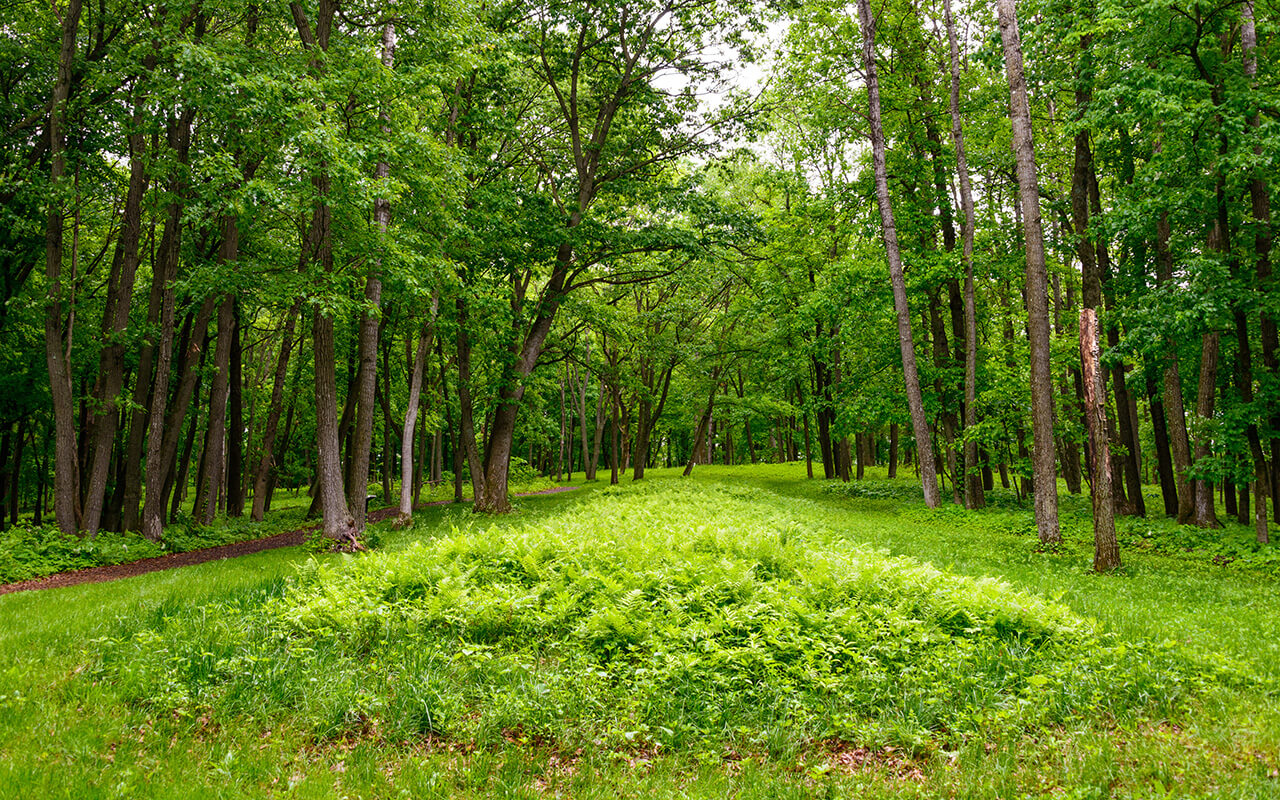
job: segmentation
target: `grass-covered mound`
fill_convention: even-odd
[[[322,738],[355,735],[400,742],[428,735],[482,746],[506,739],[578,747],[751,751],[782,755],[824,739],[928,749],[969,737],[1065,722],[1074,716],[1115,720],[1174,715],[1206,676],[1166,648],[1114,641],[1061,605],[1015,591],[1000,581],[962,577],[851,544],[826,530],[823,506],[751,490],[668,481],[600,493],[558,515],[530,521],[468,518],[440,538],[323,567],[312,561],[294,581],[267,594],[212,606],[173,609],[103,642],[95,675],[116,685],[131,700],[214,719],[285,717]]]

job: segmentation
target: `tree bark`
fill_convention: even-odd
[[[1203,424],[1213,418],[1220,344],[1218,331],[1210,331],[1203,335],[1201,361],[1197,395],[1196,413]],[[1216,516],[1215,501],[1212,482],[1198,477],[1194,482],[1194,508],[1191,523],[1201,528],[1220,528],[1221,524]],[[1212,448],[1207,432],[1198,435],[1194,453],[1197,463],[1212,456]]]
[[[921,467],[922,490],[927,508],[936,508],[940,503],[935,462],[917,369],[908,302],[896,228],[888,188],[884,138],[881,121],[880,99],[875,56],[875,23],[871,13],[869,0],[859,0],[858,7],[863,43],[862,50],[868,96],[870,125],[877,198],[882,224],[882,233],[889,265],[898,323],[898,334],[909,408]]]
[[[1147,384],[1147,393],[1157,454],[1157,463],[1165,515],[1176,519],[1178,512],[1178,498],[1176,474],[1173,465],[1172,453],[1166,413],[1161,396],[1157,391],[1155,381],[1148,375]]]
[[[262,453],[255,473],[251,514],[252,521],[262,521],[268,506],[270,475],[277,465],[275,457],[275,444],[283,403],[284,387],[287,377],[297,319],[300,312],[302,301],[297,299],[287,314],[283,327],[282,339],[274,374],[271,398],[261,444]]]
[[[1253,151],[1261,163],[1254,167],[1249,183],[1252,216],[1254,225],[1255,277],[1257,291],[1264,296],[1274,292],[1272,276],[1271,255],[1273,240],[1271,221],[1269,188],[1265,179],[1267,173],[1261,164],[1262,146],[1256,143]],[[1273,315],[1264,304],[1259,313],[1263,365],[1270,374],[1274,386],[1280,379],[1280,335]],[[1253,0],[1245,0],[1242,9],[1241,43],[1245,74],[1252,88],[1256,87],[1257,63],[1257,37]],[[1273,518],[1280,524],[1280,458],[1280,436],[1269,440],[1270,459],[1269,482],[1266,494],[1271,497]],[[1274,398],[1270,398],[1270,407],[1261,410],[1269,420],[1273,434],[1280,432],[1280,407]],[[1249,123],[1252,133],[1256,138],[1261,124],[1260,110],[1254,108]]]
[[[406,525],[411,521],[413,508],[412,486],[413,482],[413,444],[417,419],[421,398],[422,383],[434,336],[435,319],[438,312],[439,296],[437,292],[432,299],[430,315],[419,334],[419,339],[414,358],[401,442],[401,485],[397,525]]]
[[[1109,443],[1106,436],[1105,393],[1099,359],[1098,327],[1095,309],[1084,306],[1080,313],[1080,347],[1085,398],[1085,411],[1090,439],[1094,444],[1091,450],[1093,479],[1091,489],[1095,545],[1094,570],[1100,572],[1107,572],[1120,567],[1120,557],[1114,522],[1114,504],[1111,495],[1111,476],[1109,468]]]
[[[229,384],[228,421],[226,441],[227,458],[226,473],[226,516],[231,517],[242,517],[245,503],[244,484],[244,460],[243,455],[244,439],[243,400],[243,355],[240,308],[238,302],[233,302],[233,316],[232,337],[229,368]]]
[[[1035,513],[1040,539],[1045,544],[1057,544],[1062,540],[1058,522],[1057,488],[1053,431],[1054,403],[1052,381],[1046,268],[1031,118],[1023,70],[1021,47],[1014,0],[998,0],[997,7],[1011,100],[1010,110],[1027,256],[1026,284],[1031,372],[1031,396],[1033,439],[1033,470],[1035,490]]]
[[[959,102],[961,71],[954,22],[949,0],[943,3],[945,25],[947,29],[950,55],[950,108],[953,140],[956,148],[957,174],[963,218],[963,256],[965,272],[964,289],[965,359],[965,402],[963,423],[966,434],[964,446],[965,504],[968,509],[985,508],[985,497],[978,465],[978,442],[971,434],[977,426],[976,373],[977,352],[975,290],[973,262],[975,215]],[[891,459],[891,470],[896,471],[896,464]]]
[[[57,525],[64,534],[76,534],[78,527],[77,505],[80,491],[71,368],[69,355],[70,345],[64,325],[62,278],[64,209],[60,194],[66,168],[66,138],[63,129],[65,106],[70,94],[78,25],[82,10],[82,0],[68,0],[62,19],[61,40],[56,79],[52,93],[47,131],[49,142],[51,203],[47,218],[45,244],[48,287],[44,329],[46,357],[54,416],[55,440],[54,508]]]
[[[460,411],[460,432],[462,439],[461,446],[465,455],[470,474],[474,500],[483,496],[486,478],[477,445],[474,427],[474,410],[471,389],[472,378],[471,373],[471,344],[467,328],[468,320],[467,307],[463,298],[459,297],[456,302],[458,331],[457,336],[458,374],[458,391]]]
[[[711,377],[711,386],[707,403],[696,428],[690,457],[683,472],[683,477],[688,477],[692,472],[695,465],[703,456],[706,449],[707,439],[714,407],[715,397],[719,387],[719,376],[722,368],[718,365],[713,370]]]

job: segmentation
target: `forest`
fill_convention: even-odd
[[[1270,0],[495,0],[0,0],[0,653],[0,796],[742,796],[1280,796],[1280,548],[1280,283],[1273,273],[1271,203],[1280,174],[1280,9]]]

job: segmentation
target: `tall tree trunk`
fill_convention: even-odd
[[[1190,524],[1195,512],[1195,484],[1188,479],[1192,463],[1192,454],[1187,427],[1177,349],[1175,341],[1170,336],[1165,343],[1166,351],[1163,378],[1163,401],[1169,436],[1177,496],[1177,521],[1181,524]],[[1167,213],[1162,213],[1157,222],[1156,252],[1157,279],[1160,286],[1169,287],[1173,284],[1173,257],[1168,244],[1171,233]]]
[[[366,522],[366,499],[375,407],[382,293],[381,258],[374,261],[366,282],[365,295],[366,306],[360,320],[358,347],[359,363],[356,416],[349,457],[351,465],[351,478],[347,485],[347,503],[354,522],[353,534],[358,536],[363,533]],[[390,70],[394,65],[394,54],[397,40],[394,22],[389,21],[383,26],[381,61],[384,68]],[[375,201],[374,217],[381,237],[385,241],[390,221],[390,203],[384,196]],[[389,175],[389,164],[380,160],[376,168],[376,178],[383,182]],[[386,114],[382,113],[384,136],[389,133],[386,126]]]
[[[965,400],[963,425],[966,432],[975,432],[977,423],[976,378],[977,351],[975,289],[973,266],[974,235],[976,226],[971,184],[966,156],[962,120],[959,105],[960,83],[960,59],[950,1],[946,0],[943,4],[950,52],[950,108],[953,140],[956,148],[957,174],[963,218],[963,256],[965,271],[964,291],[965,353]],[[965,504],[970,510],[985,507],[985,497],[978,467],[978,445],[976,437],[967,436],[964,446]],[[896,471],[895,459],[891,459],[891,471]]]
[[[1109,443],[1105,434],[1105,395],[1099,358],[1098,326],[1095,309],[1086,307],[1080,311],[1080,346],[1085,397],[1085,412],[1091,441],[1095,443],[1091,451],[1093,480],[1091,493],[1093,513],[1095,546],[1094,569],[1099,572],[1107,572],[1120,567],[1120,557],[1114,522],[1114,507],[1110,490]]]
[[[884,136],[882,128],[879,90],[875,58],[875,25],[868,0],[859,0],[858,7],[863,43],[863,58],[867,87],[877,198],[882,224],[882,233],[889,265],[898,323],[898,334],[909,408],[921,467],[922,490],[927,508],[936,508],[940,502],[934,455],[917,371],[909,308],[895,222],[888,189]]]
[[[63,129],[65,106],[70,94],[78,25],[82,10],[82,0],[69,0],[62,16],[61,42],[56,78],[52,94],[47,132],[49,143],[51,200],[47,217],[45,243],[48,290],[44,327],[46,358],[54,415],[55,441],[54,508],[57,525],[64,534],[77,533],[77,507],[80,489],[71,368],[69,355],[70,341],[64,328],[63,291],[62,279],[64,207],[61,195],[66,166],[66,138]]]
[[[1273,246],[1269,188],[1264,177],[1268,174],[1262,164],[1262,146],[1258,142],[1252,151],[1259,160],[1259,165],[1254,167],[1249,183],[1252,216],[1254,225],[1255,279],[1258,292],[1265,294],[1274,292],[1272,281],[1271,251]],[[1271,497],[1273,519],[1280,524],[1280,446],[1280,418],[1280,406],[1273,397],[1268,407],[1261,410],[1269,420],[1274,437],[1269,441],[1270,459],[1270,482],[1266,494]],[[1263,364],[1272,377],[1273,383],[1280,377],[1280,337],[1274,316],[1264,304],[1259,314]],[[1245,0],[1242,9],[1241,41],[1246,75],[1252,87],[1256,86],[1257,64],[1257,39],[1253,0]],[[1260,110],[1254,109],[1249,122],[1252,134],[1257,138],[1261,123]]]
[[[1054,440],[1053,435],[1054,401],[1052,380],[1046,268],[1032,127],[1023,69],[1021,46],[1014,0],[996,0],[1011,99],[1010,114],[1019,183],[1019,191],[1027,255],[1026,285],[1031,373],[1031,396],[1033,439],[1033,468],[1035,491],[1035,515],[1041,542],[1055,544],[1061,541],[1058,519]]]
[[[940,298],[936,290],[929,299],[929,317],[933,335],[932,340],[934,363],[938,377],[935,381],[935,389],[940,399],[944,396],[944,387],[940,377],[950,365],[951,353],[947,342],[945,326],[942,319]],[[944,407],[939,414],[944,452],[945,473],[952,481],[953,503],[963,505],[963,480],[957,480],[958,476],[955,447],[956,429],[955,416],[943,403]]]

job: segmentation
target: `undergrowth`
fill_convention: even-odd
[[[195,550],[269,536],[298,527],[303,521],[303,509],[292,509],[273,513],[266,521],[255,523],[246,517],[220,520],[214,525],[202,525],[185,518],[166,526],[161,541],[152,541],[136,533],[103,531],[91,538],[64,534],[54,525],[35,526],[30,524],[14,525],[0,533],[0,584],[26,580],[66,571],[124,563],[168,554]]]
[[[1058,603],[1014,590],[1000,580],[959,577],[915,561],[852,545],[823,524],[830,508],[753,489],[659,481],[644,487],[607,489],[553,517],[510,522],[459,521],[440,538],[332,563],[308,562],[294,580],[268,597],[167,610],[98,641],[88,677],[113,685],[126,700],[161,713],[223,720],[289,720],[321,740],[356,736],[392,742],[445,739],[482,747],[504,741],[648,751],[679,750],[718,759],[727,751],[786,756],[825,740],[928,752],[980,737],[1011,735],[1089,719],[1123,723],[1179,717],[1207,689],[1246,680],[1228,668],[1195,663],[1172,645],[1120,641]]]
[[[1252,527],[1228,521],[1222,529],[1205,529],[1179,524],[1154,510],[1146,517],[1116,516],[1116,530],[1122,553],[1137,550],[1276,577],[1280,575],[1280,545],[1257,543]],[[891,500],[900,514],[923,524],[973,528],[998,533],[1035,537],[1037,529],[1030,497],[1021,500],[1010,490],[998,490],[986,493],[987,508],[973,512],[946,501],[938,509],[928,510],[922,504],[919,485],[906,481],[865,480],[860,481],[828,483],[822,488],[826,494],[865,501]],[[1080,551],[1092,550],[1093,545],[1092,513],[1087,495],[1069,495],[1059,494],[1059,520],[1065,546]],[[1272,524],[1272,541],[1280,540],[1280,531]]]

